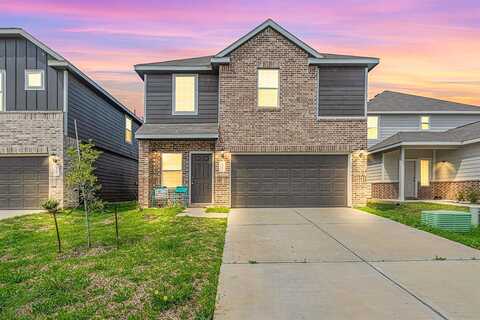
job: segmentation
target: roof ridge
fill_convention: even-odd
[[[452,132],[457,129],[458,129],[472,125],[480,123],[480,120],[477,121],[469,123],[453,128],[449,129],[445,131],[442,132]]]
[[[389,90],[384,90],[384,91],[376,95],[372,100],[377,96],[387,92],[390,93],[403,95],[433,100],[442,102],[451,103],[467,106],[479,107],[480,109],[480,105],[467,104],[465,103],[448,100],[441,99],[433,97],[427,96],[423,96],[416,94],[402,92]]]
[[[134,65],[134,66],[138,66],[142,65],[151,64],[162,63],[179,61],[184,60],[189,60],[203,58],[210,58],[215,56],[213,55],[206,55],[202,56],[190,57],[176,59],[166,60],[159,61],[146,63],[142,63]]]
[[[299,38],[284,28],[274,20],[269,18],[264,21],[239,38],[216,54],[215,57],[224,57],[226,56],[243,44],[254,37],[259,33],[269,27],[273,29],[279,33],[284,37],[308,53],[312,56],[316,58],[321,58],[324,56],[322,54]]]

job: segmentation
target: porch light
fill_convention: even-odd
[[[359,152],[359,157],[362,158],[363,158],[363,156],[367,154],[367,151],[363,149],[362,148]]]

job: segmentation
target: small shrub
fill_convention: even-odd
[[[42,207],[50,213],[57,213],[59,209],[59,203],[57,200],[53,199],[47,199],[42,205]]]
[[[229,213],[230,209],[226,207],[217,206],[219,207],[207,207],[205,211],[207,213]]]
[[[59,210],[59,203],[57,200],[53,199],[47,199],[41,206],[53,215],[56,230],[58,249],[59,254],[61,251],[61,243],[58,225],[56,215]]]
[[[460,201],[465,201],[466,195],[465,191],[461,191],[457,193],[457,201],[462,202]]]
[[[478,191],[471,189],[467,192],[466,198],[469,202],[473,204],[477,203],[480,197],[480,195]]]

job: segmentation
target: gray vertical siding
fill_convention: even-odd
[[[22,38],[2,37],[0,40],[0,69],[5,70],[6,74],[6,111],[59,111],[63,109],[63,72],[47,66],[48,61],[51,57],[44,51],[36,46],[31,42]],[[45,90],[29,91],[25,90],[25,69],[40,69],[45,71]]]
[[[146,103],[145,118],[147,123],[216,123],[218,120],[218,75],[214,74],[198,74],[198,115],[172,115],[172,73],[169,74],[148,74],[146,84]]]
[[[366,78],[365,73],[366,71],[364,67],[342,67],[319,67],[318,71],[319,77],[318,100],[318,115],[322,117],[361,117],[365,116],[365,110]]]

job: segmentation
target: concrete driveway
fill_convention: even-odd
[[[0,220],[18,216],[27,215],[37,213],[45,212],[45,210],[34,210],[28,209],[30,210],[14,209],[8,209],[10,210],[3,209],[5,210],[0,209]]]
[[[480,308],[480,251],[383,218],[347,208],[302,209],[234,209],[229,215],[225,246],[217,296],[215,319],[349,319],[479,319]]]

